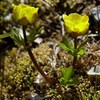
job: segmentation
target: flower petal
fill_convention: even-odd
[[[80,31],[80,35],[83,35],[87,33],[89,26],[89,19],[87,15],[82,15],[80,23],[78,24],[78,28]]]
[[[71,13],[73,14],[69,14],[67,18],[67,19],[71,21],[75,24],[78,24],[79,23],[81,19],[81,15],[80,15],[76,13]]]
[[[79,36],[80,35],[85,35],[87,32],[89,27],[89,23],[85,22],[86,23],[80,23],[78,26],[78,28],[80,32]]]
[[[25,13],[28,20],[31,25],[36,19],[38,15],[38,8],[30,7],[31,8],[27,7],[25,10]]]
[[[62,15],[64,21],[68,19],[68,16],[65,14]]]
[[[89,17],[88,16],[84,14],[83,16],[82,14],[81,21],[82,22],[89,22]]]
[[[73,32],[74,26],[72,22],[68,20],[65,20],[66,31],[69,33]]]

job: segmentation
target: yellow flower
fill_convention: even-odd
[[[38,8],[32,7],[28,5],[24,4],[19,4],[18,6],[14,4],[12,5],[13,7],[13,17],[15,21],[16,22],[20,24],[21,25],[26,25],[31,24],[35,21],[38,16]]]
[[[62,14],[64,15],[62,16],[65,24],[66,30],[66,32],[70,34],[72,37],[76,37],[81,35],[85,35],[87,33],[89,26],[89,20],[88,16],[84,14],[85,15],[80,15],[76,13],[72,13],[67,16],[66,14]]]

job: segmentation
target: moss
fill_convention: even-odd
[[[27,52],[22,49],[18,48],[12,48],[12,50],[7,51],[6,54],[4,61],[4,67],[5,67],[3,87],[3,94],[6,94],[7,96],[6,100],[12,100],[10,99],[17,100],[25,100],[25,98],[28,93],[36,91],[35,87],[34,89],[34,84],[35,74],[36,76],[38,71],[37,71],[31,61],[27,53]],[[37,89],[39,94],[44,93],[42,96],[46,96],[51,95],[50,100],[60,99],[65,100],[68,98],[70,100],[74,99],[72,98],[73,96],[75,100],[79,100],[79,98],[85,99],[88,100],[92,98],[99,98],[99,94],[100,90],[99,89],[99,84],[97,87],[97,92],[94,92],[94,86],[90,81],[86,73],[91,66],[90,65],[90,60],[94,65],[96,62],[100,62],[98,61],[98,57],[95,57],[95,62],[92,62],[92,59],[94,59],[93,55],[91,53],[91,56],[87,55],[83,56],[84,57],[80,59],[80,62],[78,62],[78,67],[80,67],[76,69],[75,75],[78,75],[80,83],[77,85],[73,87],[69,87],[68,89],[64,88],[65,87],[61,85],[60,86],[58,81],[52,88],[47,85],[45,85],[40,91],[40,89],[38,86]],[[53,48],[48,46],[50,42],[45,42],[47,43],[43,43],[36,48],[34,49],[32,49],[32,51],[41,68],[46,71],[51,76],[55,77],[52,72],[52,68],[51,63],[48,58],[49,56],[50,58],[53,54]],[[71,57],[68,54],[63,51],[60,51],[57,56],[57,60],[56,71],[58,79],[60,76],[60,70],[62,67],[66,67],[72,62],[70,61]],[[43,92],[45,89],[45,93]]]
[[[18,53],[18,49],[17,48],[13,48],[10,52],[9,50],[6,55],[4,61],[5,59],[4,64],[5,68],[3,69],[5,69],[4,74],[4,82],[3,86],[5,87],[5,90],[7,90],[7,93],[4,93],[8,96],[9,100],[12,98],[14,99],[14,97],[19,98],[17,97],[22,97],[22,94],[25,94],[25,91],[28,91],[26,90],[30,91],[30,87],[33,85],[34,81],[34,70],[32,68],[33,66],[27,54],[27,53],[23,56],[22,52],[21,54]]]

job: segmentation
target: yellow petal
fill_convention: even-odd
[[[68,15],[67,20],[69,20],[73,22],[73,24],[78,24],[79,23],[81,19],[81,15],[80,15],[76,13],[73,13]]]
[[[79,24],[77,25],[79,30],[80,30],[80,35],[83,35],[87,33],[89,26],[89,19],[87,15],[83,15],[81,18],[81,20]]]
[[[17,16],[18,10],[16,5],[14,4],[12,4],[13,8],[13,16],[15,21],[17,22],[18,20]]]
[[[80,34],[78,35],[85,35],[87,32],[89,27],[89,23],[85,22],[87,23],[80,23],[78,26],[78,27]]]
[[[38,8],[30,7],[31,8],[27,7],[25,10],[26,17],[28,20],[30,24],[34,22],[36,19],[38,15]]]
[[[83,16],[82,14],[81,21],[82,22],[89,22],[89,17],[88,16],[84,14]]]
[[[14,6],[13,11],[13,16],[15,21],[18,22],[20,20],[21,20],[22,17],[26,17],[25,16],[23,9],[22,9],[24,5],[22,4],[18,5],[18,6],[13,4],[13,8]]]
[[[62,15],[64,21],[68,19],[66,18],[69,17],[65,14]]]
[[[72,22],[68,20],[65,20],[66,31],[69,33],[73,32],[74,26]]]

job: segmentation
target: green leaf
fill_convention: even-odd
[[[75,78],[70,79],[67,84],[67,86],[73,86],[79,83],[78,77],[73,77]]]
[[[63,77],[62,76],[59,80],[60,83],[66,85],[65,82],[65,81]]]
[[[9,33],[5,33],[0,35],[0,39],[1,39],[11,36],[11,34]]]
[[[11,35],[12,33],[11,38],[19,45],[23,45],[24,47],[24,39],[19,35],[18,31],[12,30]]]
[[[16,43],[20,45],[24,45],[24,39],[23,41],[22,37],[19,36],[18,32],[12,29],[10,33],[5,33],[1,35],[0,34],[0,39],[5,38],[10,36]]]
[[[27,37],[29,42],[33,42],[41,33],[41,32],[43,29],[43,27],[39,28],[34,27],[32,31]]]
[[[71,66],[67,68],[62,68],[61,73],[62,71],[62,75],[60,79],[59,78],[60,83],[64,85],[66,87],[73,86],[79,83],[78,77],[73,77],[74,71],[73,67]]]
[[[60,47],[72,55],[73,55],[73,50],[69,49],[65,44],[61,42],[57,42]]]
[[[85,54],[85,50],[82,46],[82,48],[77,48],[74,53],[74,57],[75,56],[79,57],[84,55]]]
[[[71,66],[67,68],[62,68],[61,72],[62,70],[62,76],[65,84],[66,83],[67,83],[74,73],[74,70],[72,66]]]
[[[85,49],[84,48],[80,48],[77,54],[79,57],[84,55],[85,53]]]
[[[64,72],[63,75],[64,73],[64,78],[67,80],[69,80],[72,76],[74,74],[74,70],[72,66],[71,66],[67,68],[62,70]]]
[[[74,46],[73,45],[67,38],[63,37],[63,40],[61,42],[57,42],[59,46],[70,54],[73,55],[74,51]]]
[[[85,54],[85,51],[83,47],[86,43],[88,39],[86,38],[77,48],[74,53],[74,56],[78,56],[79,57]]]
[[[72,43],[70,43],[72,42],[67,39],[69,38],[63,37],[62,43],[66,45],[66,47],[70,49],[70,50],[74,50],[74,47]]]

